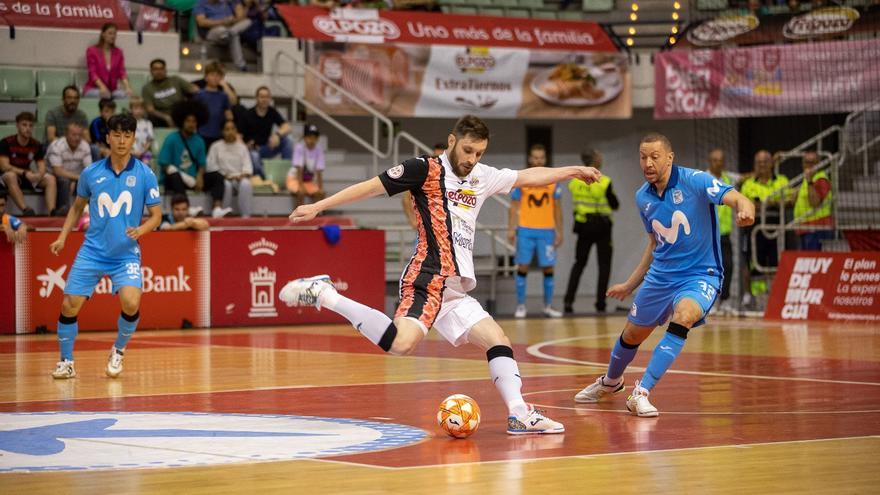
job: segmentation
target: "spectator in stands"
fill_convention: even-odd
[[[196,95],[195,99],[203,103],[208,111],[208,119],[200,124],[198,132],[205,141],[205,145],[209,148],[212,143],[222,138],[222,130],[225,122],[233,118],[230,99],[221,85],[225,74],[222,65],[216,61],[205,65],[204,74],[206,85]]]
[[[819,155],[813,151],[803,153],[802,159],[803,179],[797,192],[794,208],[794,214],[796,221],[803,225],[818,226],[832,226],[832,197],[830,180],[825,172],[816,170],[819,161]],[[834,235],[833,230],[805,230],[798,232],[801,250],[814,251],[822,250],[822,240],[832,239]]]
[[[45,118],[46,124],[46,144],[50,143],[54,141],[59,137],[65,135],[65,131],[69,122],[76,122],[84,129],[88,129],[89,125],[87,114],[78,108],[80,97],[79,89],[73,85],[69,85],[62,90],[62,105],[48,111]],[[85,140],[90,142],[90,136],[84,136]]]
[[[759,150],[754,157],[754,167],[753,176],[744,181],[741,188],[741,193],[755,203],[757,212],[762,212],[761,202],[766,204],[766,211],[765,222],[769,225],[779,224],[782,220],[779,211],[780,203],[786,203],[786,190],[789,181],[786,176],[774,173],[773,160],[771,154],[766,150]],[[742,249],[746,258],[742,275],[744,286],[744,291],[742,304],[746,307],[753,307],[754,296],[760,296],[766,293],[769,288],[766,280],[753,280],[752,274],[750,270],[752,259],[752,251],[751,234],[754,227],[743,228],[742,235]],[[775,238],[769,238],[759,231],[756,235],[755,257],[760,265],[767,267],[774,267],[778,265],[777,244]],[[761,214],[756,214],[757,219]]]
[[[47,147],[46,160],[52,168],[52,172],[56,178],[59,199],[58,204],[63,207],[69,207],[71,203],[70,199],[75,195],[77,182],[82,172],[92,161],[90,146],[83,138],[84,129],[77,123],[71,122],[68,126],[64,137],[58,138]]]
[[[28,228],[26,224],[16,217],[6,213],[7,193],[5,190],[0,190],[0,224],[8,242],[14,244],[23,242],[26,237]]]
[[[155,59],[150,62],[150,71],[152,79],[142,87],[142,95],[145,109],[150,119],[156,127],[174,127],[175,125],[171,115],[172,109],[178,102],[184,101],[187,97],[195,94],[199,88],[195,85],[186,81],[178,76],[167,76],[166,64],[163,59]]]
[[[171,204],[171,213],[163,216],[163,220],[159,228],[166,231],[175,231],[190,230],[202,231],[210,229],[207,220],[196,218],[190,216],[190,205],[189,200],[186,194],[176,194],[172,197]]]
[[[272,95],[268,87],[262,86],[256,90],[256,103],[254,107],[244,112],[238,120],[244,141],[250,150],[251,157],[256,175],[263,176],[262,158],[272,158],[280,155],[283,159],[290,160],[293,154],[293,145],[291,137],[292,127],[271,104]]]
[[[246,11],[247,18],[251,20],[251,26],[241,34],[242,41],[258,53],[262,53],[262,49],[261,42],[262,38],[267,36],[274,37],[280,36],[280,28],[276,26],[267,27],[265,23],[269,18],[273,3],[269,0],[242,0],[242,4]]]
[[[733,217],[731,208],[720,204],[717,208],[718,224],[721,242],[722,266],[724,273],[723,284],[719,302],[723,310],[728,310],[728,300],[730,296],[730,286],[734,275],[733,270],[733,251],[731,237],[733,226]],[[725,155],[722,149],[712,149],[708,156],[708,164],[707,172],[720,181],[738,187],[742,180],[741,175],[727,170],[725,164]]]
[[[35,116],[29,112],[21,112],[16,117],[17,133],[0,140],[0,172],[10,196],[15,204],[22,212],[22,216],[35,216],[35,211],[26,205],[23,190],[31,190],[37,192],[43,192],[47,209],[51,215],[64,215],[67,211],[56,211],[56,178],[47,172],[44,157],[44,150],[42,144],[32,138]],[[36,163],[36,172],[31,169],[31,163]]]
[[[216,182],[220,184],[222,206],[217,202],[216,197],[212,216],[217,217],[224,216],[231,211],[232,197],[237,193],[239,212],[243,218],[251,217],[252,191],[251,176],[253,172],[251,157],[246,146],[238,138],[238,130],[234,122],[230,120],[225,123],[223,130],[223,139],[212,144],[208,153],[205,180],[206,185],[214,194],[212,185]]]
[[[146,117],[146,113],[143,101],[139,98],[132,98],[130,102],[130,108],[133,116],[137,121],[137,128],[135,136],[135,141],[132,154],[146,164],[150,164],[152,157],[151,152],[154,140],[153,123]]]
[[[316,125],[307,123],[304,129],[302,142],[296,144],[293,154],[292,167],[288,174],[286,181],[287,190],[296,198],[296,206],[304,204],[306,197],[311,198],[313,202],[323,199],[325,195],[322,173],[325,168],[325,158],[323,149],[317,144],[320,133]]]
[[[251,25],[251,20],[247,18],[244,6],[231,0],[199,0],[192,12],[196,17],[196,22],[201,36],[211,44],[228,45],[233,62],[239,70],[246,71],[247,67],[242,51],[240,35]]]
[[[204,171],[206,160],[205,142],[197,132],[199,124],[207,118],[207,111],[202,103],[195,101],[185,101],[177,104],[172,111],[172,115],[178,128],[178,132],[174,132],[167,136],[162,145],[158,159],[160,177],[165,187],[166,195],[185,194],[187,190],[201,191],[203,187]]]
[[[115,114],[116,104],[114,100],[107,98],[102,98],[99,102],[99,106],[100,114],[90,123],[89,132],[93,139],[92,147],[93,158],[104,157],[109,156],[110,152],[109,146],[106,140],[108,131],[107,127],[107,123],[111,117]]]
[[[115,46],[117,27],[111,23],[105,23],[102,27],[98,42],[86,50],[86,60],[88,71],[88,80],[83,88],[83,92],[86,97],[117,98],[125,98],[133,95],[127,76],[123,54],[122,50]]]

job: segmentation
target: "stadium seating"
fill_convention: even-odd
[[[3,70],[0,76],[0,99],[11,100],[32,99],[36,97],[36,83],[33,69],[8,68]]]
[[[37,90],[37,96],[41,96],[53,97],[57,99],[61,99],[63,89],[67,86],[74,84],[73,72],[66,70],[38,69],[36,72]]]

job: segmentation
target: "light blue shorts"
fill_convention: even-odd
[[[682,299],[688,298],[697,302],[702,307],[702,318],[692,326],[695,328],[705,323],[705,316],[713,305],[718,294],[721,280],[716,276],[706,276],[693,277],[669,283],[661,283],[646,280],[635,296],[628,318],[635,325],[647,327],[655,327],[664,323],[672,314],[675,308]]]
[[[529,265],[535,255],[537,257],[539,266],[543,268],[555,266],[556,257],[555,244],[555,231],[552,229],[541,229],[523,228],[521,227],[517,229],[517,239],[516,246],[515,263],[519,265]]]
[[[106,261],[96,261],[82,256],[78,254],[67,277],[64,294],[90,297],[95,287],[106,274],[111,280],[114,294],[123,286],[129,286],[142,289],[142,277],[140,260],[135,259]]]

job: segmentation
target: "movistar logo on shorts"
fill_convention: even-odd
[[[683,225],[684,235],[690,235],[691,229],[688,218],[681,210],[675,210],[672,216],[670,227],[666,227],[657,219],[652,220],[651,224],[657,240],[661,246],[665,244],[675,244],[678,238],[679,232],[679,227]]]
[[[102,192],[97,199],[98,211],[99,217],[103,218],[105,215],[105,211],[112,218],[118,216],[122,210],[124,205],[126,215],[131,214],[133,200],[130,191],[123,191],[114,202],[107,192]]]

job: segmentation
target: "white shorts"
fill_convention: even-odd
[[[457,347],[468,342],[467,336],[470,329],[481,320],[491,317],[476,299],[464,293],[458,292],[446,287],[444,291],[441,306],[433,326],[441,336],[451,344]],[[418,324],[426,335],[428,330],[419,320],[411,317],[406,317]]]

